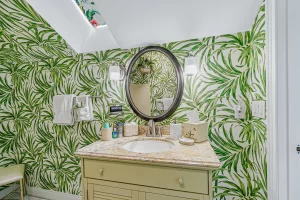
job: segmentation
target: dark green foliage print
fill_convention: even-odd
[[[132,112],[126,98],[124,87],[124,82],[109,82],[108,77],[108,70],[110,65],[116,61],[128,66],[131,59],[141,49],[133,49],[126,51],[118,49],[84,54],[78,54],[72,50],[60,36],[24,0],[1,0],[0,7],[0,166],[2,167],[19,163],[25,163],[27,184],[32,187],[36,187],[73,194],[81,194],[81,176],[79,160],[74,154],[77,149],[92,143],[100,139],[100,129],[103,122],[128,121],[135,121],[139,123],[145,123]],[[161,46],[171,51],[183,66],[184,59],[191,50],[199,59],[199,73],[191,77],[184,77],[185,81],[184,93],[180,106],[171,117],[160,123],[168,124],[176,117],[178,122],[187,121],[186,113],[196,108],[200,114],[200,119],[209,122],[209,139],[222,164],[222,168],[213,172],[214,200],[251,199],[267,200],[266,126],[265,120],[252,116],[250,108],[252,100],[266,100],[265,39],[265,5],[259,11],[251,30],[244,32],[169,43]],[[73,126],[60,126],[53,124],[52,97],[58,94],[86,94],[104,97],[94,101],[94,114],[97,121],[77,123]],[[234,113],[234,107],[239,101],[244,103],[247,109],[245,119],[236,119]],[[124,115],[116,119],[109,116],[109,105],[123,105]]]

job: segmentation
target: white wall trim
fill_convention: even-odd
[[[267,170],[268,174],[268,199],[279,200],[277,191],[278,189],[278,163],[276,154],[277,150],[276,124],[276,96],[276,53],[275,48],[276,44],[275,33],[275,0],[270,0],[266,2],[266,54],[267,88],[267,142],[268,140],[267,147],[267,152],[268,158],[267,162],[268,166]]]
[[[288,86],[287,77],[287,68],[288,64],[287,59],[287,0],[266,0],[266,21],[267,27],[266,31],[267,43],[267,63],[267,103],[268,107],[267,114],[268,117],[267,122],[268,148],[268,199],[273,200],[289,200],[288,185],[288,136],[288,99],[287,90]]]
[[[31,187],[27,187],[27,191],[28,195],[36,197],[43,198],[49,200],[82,200],[82,196],[69,194],[64,193],[60,192],[52,191],[39,188]]]

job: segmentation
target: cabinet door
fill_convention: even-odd
[[[122,188],[95,184],[88,184],[88,200],[138,200],[139,198],[139,193],[138,191],[134,191],[127,189]]]
[[[148,187],[121,183],[92,179],[88,179],[86,184],[87,192],[87,198],[83,200],[212,200],[208,195],[198,194],[185,192],[172,190],[168,190],[159,188]]]
[[[197,200],[195,199],[194,199],[179,197],[166,195],[151,193],[146,193],[146,200]],[[204,200],[202,197],[201,200]],[[196,199],[198,200],[200,200],[200,199]]]

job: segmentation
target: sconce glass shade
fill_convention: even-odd
[[[114,64],[109,67],[109,74],[110,80],[115,81],[124,80],[126,74],[126,70],[124,66],[122,66],[117,63]]]
[[[119,66],[117,65],[113,65],[109,67],[109,74],[110,80],[116,80],[116,81],[121,79],[121,71]]]
[[[197,74],[197,58],[193,56],[188,56],[190,57],[185,58],[185,66],[184,71],[185,75],[188,75],[189,76]]]

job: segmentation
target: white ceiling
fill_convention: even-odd
[[[112,49],[118,48],[127,49],[131,48],[191,39],[224,34],[248,31],[251,27],[262,3],[262,0],[160,0],[94,0],[98,10],[103,16],[108,26],[102,26],[95,28],[91,26],[83,14],[79,9],[74,0],[27,0],[33,7],[78,53]]]
[[[121,48],[130,48],[171,42],[217,35],[240,32],[249,30],[254,21],[263,0],[125,0],[94,0],[97,7],[105,19],[109,28],[117,42]]]

